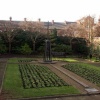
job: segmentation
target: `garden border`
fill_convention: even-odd
[[[79,94],[67,95],[69,94],[65,95],[62,95],[50,96],[39,97],[35,97],[25,98],[21,98],[17,99],[19,98],[7,99],[8,100],[35,100],[48,99],[53,99],[51,98],[55,99],[53,98],[57,99],[56,98],[69,97],[76,97],[83,96],[87,96],[100,95],[100,93],[94,93],[92,94]]]
[[[0,77],[2,77],[1,80],[0,91],[0,95],[2,91],[3,84],[4,80],[3,82],[4,79],[7,66],[7,60],[6,63],[3,67],[5,67],[3,71],[4,71],[2,76]],[[5,63],[4,61],[3,63]],[[0,61],[0,63],[1,63],[1,62]]]

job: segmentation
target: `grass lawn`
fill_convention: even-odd
[[[34,61],[36,59],[32,58],[10,58],[8,61],[8,63],[18,63],[18,60],[21,60],[25,62],[26,60],[29,61],[33,60]]]
[[[7,91],[11,94],[13,98],[19,98],[24,97],[22,98],[29,97],[33,97],[48,96],[55,95],[70,94],[79,94],[79,91],[73,87],[72,86],[68,86],[54,87],[37,88],[24,89],[23,86],[23,85],[20,72],[19,69],[18,64],[8,64],[7,67],[5,77],[3,86],[3,90]],[[16,58],[15,59],[11,59],[7,62],[11,62],[15,61],[13,62],[18,62]]]
[[[77,60],[73,58],[53,58],[53,60],[63,61],[70,62],[77,62]]]
[[[18,62],[17,58],[11,58],[6,62],[9,63],[18,63]]]

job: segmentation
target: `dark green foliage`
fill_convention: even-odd
[[[81,56],[87,57],[89,53],[89,48],[86,43],[85,39],[81,38],[74,38],[70,41],[71,43],[72,49],[74,54],[83,55]]]
[[[54,48],[56,46],[57,42],[57,32],[56,28],[52,30],[50,34],[51,47],[52,48]]]
[[[76,47],[76,52],[84,55],[84,56],[88,56],[89,52],[89,47],[88,47],[85,45],[81,43],[78,43]]]
[[[3,54],[7,52],[7,48],[5,44],[2,42],[4,42],[0,36],[0,53]]]
[[[38,49],[38,52],[43,53],[44,51],[44,46],[40,46]]]
[[[16,37],[14,38],[14,42],[12,43],[13,51],[13,52],[17,53],[16,52],[20,47],[26,43],[30,43],[30,40],[28,36],[27,37],[28,32],[26,31],[24,31],[20,29],[18,30],[16,31],[18,31]]]
[[[14,41],[12,45],[13,46],[12,51],[14,53],[20,54],[21,52],[20,52],[23,45],[24,47],[25,43],[27,43],[31,49],[32,51],[32,46],[33,48],[32,43],[32,42],[29,35],[31,33],[28,31],[24,31],[20,29],[19,28],[17,36],[14,38]],[[22,53],[22,54],[23,54],[24,53]]]
[[[41,35],[37,40],[36,45],[36,51],[39,53],[43,53],[44,51],[45,39],[46,38],[45,35]]]
[[[25,43],[27,43],[31,49],[33,54],[43,54],[44,52],[44,45],[46,37],[46,35],[41,33],[40,33],[38,37],[37,33],[28,31],[25,31],[21,29],[18,29],[14,31],[16,34],[15,33],[13,39],[10,44],[11,44],[11,48],[8,44],[5,38],[3,38],[7,36],[3,36],[6,34],[1,33],[4,35],[2,35],[0,34],[2,37],[1,36],[2,40],[2,43],[0,48],[1,50],[2,48],[1,53],[5,53],[8,50],[12,51],[10,52],[13,53],[18,53],[16,54],[20,53],[24,54],[25,52],[23,53],[19,51],[23,51],[19,48],[23,48],[21,47],[24,46]],[[84,39],[79,39],[81,38],[74,39],[71,37],[63,36],[65,37],[61,36],[57,36],[57,29],[53,29],[50,34],[50,38],[49,36],[51,43],[51,47],[52,51],[61,52],[66,52],[68,54],[78,54],[82,55],[87,56],[89,52],[89,48],[87,46],[86,42],[84,42]],[[72,42],[71,44],[71,40],[76,40],[77,40],[75,44],[73,41]],[[2,49],[3,48],[5,49]]]
[[[21,45],[20,51],[22,54],[26,54],[27,55],[32,53],[32,51],[28,44],[26,42],[22,47]]]
[[[53,50],[53,51],[60,52],[66,52],[67,54],[71,54],[72,52],[72,50],[70,46],[68,45],[63,44],[60,44],[56,45],[54,49]]]
[[[7,53],[7,49],[6,45],[2,44],[0,44],[0,53],[2,54]]]
[[[70,45],[70,41],[72,38],[73,37],[61,36],[57,36],[57,44],[61,44]]]

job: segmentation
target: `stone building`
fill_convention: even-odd
[[[56,31],[58,31],[65,28],[67,26],[71,24],[76,24],[76,22],[66,22],[68,21],[60,22],[56,22],[53,20],[50,22],[45,22],[41,21],[40,17],[37,21],[31,21],[32,23],[38,23],[36,22],[41,23],[42,23],[45,29],[49,28],[49,30],[56,29],[58,30]],[[12,17],[10,17],[9,20],[0,20],[0,31],[3,32],[1,31],[6,31],[6,27],[10,26],[9,27],[12,25],[13,28],[20,28],[21,23],[26,22],[28,22],[26,18],[25,17],[23,21],[16,21],[12,20]],[[30,22],[30,21],[29,21],[29,22]]]

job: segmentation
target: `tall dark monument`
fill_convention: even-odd
[[[49,39],[46,39],[45,42],[45,49],[44,58],[44,62],[51,62],[52,61],[51,54],[51,44]]]
[[[52,62],[51,51],[51,44],[49,34],[49,23],[48,21],[47,34],[47,39],[45,41],[45,49],[44,58],[44,62]]]

